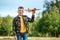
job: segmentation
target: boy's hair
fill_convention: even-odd
[[[25,7],[22,6],[18,7],[18,9],[25,9],[23,8]]]

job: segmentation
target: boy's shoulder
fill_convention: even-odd
[[[13,18],[15,20],[19,17],[17,16]]]
[[[22,15],[25,17],[27,17],[27,15]]]

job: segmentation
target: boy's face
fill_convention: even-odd
[[[18,15],[21,16],[23,15],[24,11],[24,9],[23,8],[19,8],[18,11]]]

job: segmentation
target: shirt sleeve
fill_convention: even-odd
[[[33,16],[30,18],[28,16],[28,22],[34,22],[34,19],[35,15],[31,15]]]
[[[13,34],[16,35],[16,31],[14,30],[16,30],[15,23],[15,19],[13,19],[13,24],[12,31],[13,29]]]

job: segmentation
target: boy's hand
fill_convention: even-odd
[[[32,14],[34,15],[36,11],[37,10],[32,10]]]
[[[17,40],[17,36],[14,36],[14,40]]]

